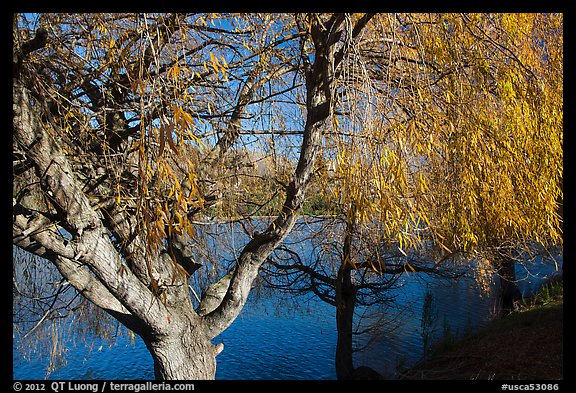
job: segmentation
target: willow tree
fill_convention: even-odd
[[[512,14],[478,15],[474,14],[435,18],[435,22],[440,28],[435,35],[427,33],[431,25],[427,16],[417,20],[419,34],[424,37],[423,52],[427,57],[434,57],[437,64],[449,64],[447,59],[458,59],[452,66],[437,67],[432,85],[417,90],[425,102],[435,102],[438,110],[430,110],[426,128],[438,152],[429,159],[432,188],[435,202],[431,218],[441,239],[449,249],[458,250],[489,265],[500,276],[499,312],[508,312],[519,293],[516,285],[515,262],[562,245],[562,231],[563,115],[562,105],[563,65],[563,41],[562,14]]]
[[[366,292],[386,290],[398,275],[437,270],[447,260],[460,261],[465,267],[472,260],[477,263],[479,280],[485,283],[494,268],[500,277],[500,310],[511,309],[515,294],[514,262],[562,244],[560,205],[562,198],[562,15],[524,14],[433,14],[378,14],[365,29],[364,38],[346,58],[338,78],[339,116],[329,125],[332,131],[326,135],[325,163],[318,178],[323,194],[340,220],[341,250],[305,263],[279,258],[271,262],[274,274],[290,278],[287,282],[300,289],[303,285],[293,277],[306,277],[308,287],[320,298],[335,306],[338,335],[336,366],[338,378],[354,378],[352,350],[352,319],[356,302],[367,303]],[[373,292],[374,302],[383,295]]]
[[[107,14],[38,14],[34,32],[24,16],[13,16],[13,177],[13,244],[51,262],[70,286],[143,339],[154,360],[155,376],[160,379],[212,379],[215,375],[217,355],[224,347],[210,342],[233,322],[241,311],[260,266],[290,232],[302,203],[321,145],[325,122],[333,117],[335,104],[334,81],[343,58],[355,43],[371,15],[354,18],[346,14],[325,15]],[[216,206],[231,199],[247,170],[239,171],[238,154],[247,137],[287,127],[276,119],[254,121],[260,112],[301,113],[297,153],[298,161],[285,183],[275,178],[283,200],[266,230],[254,234],[236,258],[236,263],[224,277],[205,288],[202,298],[195,306],[188,283],[190,276],[203,270],[190,245],[195,233],[194,222]],[[291,105],[303,101],[304,111],[285,109]]]
[[[403,253],[431,242],[446,254],[487,262],[501,278],[500,297],[502,311],[510,310],[515,294],[514,261],[554,248],[562,244],[562,94],[562,16],[549,14],[461,14],[407,15],[397,14],[384,16],[370,24],[378,33],[361,48],[365,73],[372,78],[358,90],[364,100],[355,99],[352,103],[373,100],[372,120],[351,118],[347,125],[348,132],[363,141],[336,143],[337,172],[343,180],[336,187],[337,194],[344,196],[352,222],[382,222],[384,234],[397,242]]]

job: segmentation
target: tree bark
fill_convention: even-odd
[[[169,322],[170,328],[164,335],[151,337],[144,337],[144,341],[152,356],[154,363],[154,372],[156,380],[214,380],[216,371],[216,357],[223,349],[223,344],[213,345],[206,334],[205,326],[197,315],[190,314],[186,310],[182,310],[177,319]],[[182,314],[189,314],[185,318],[181,318]]]

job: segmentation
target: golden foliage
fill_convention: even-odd
[[[563,150],[563,16],[554,14],[376,14],[354,42],[344,33],[338,47],[344,57],[333,82],[334,107],[324,133],[323,172],[314,178],[322,195],[336,198],[342,216],[362,226],[376,222],[387,237],[395,240],[403,253],[421,245],[425,236],[446,252],[481,250],[511,241],[523,246],[535,241],[544,245],[562,244],[560,206],[562,202]],[[225,116],[232,113],[243,82],[254,69],[253,87],[259,80],[273,100],[265,110],[251,106],[250,116],[270,119],[261,122],[267,128],[293,129],[304,117],[302,109],[292,110],[305,100],[299,56],[313,50],[307,43],[283,39],[295,33],[292,15],[219,15],[96,14],[56,15],[49,18],[54,36],[71,38],[62,45],[53,40],[49,49],[97,80],[90,82],[97,87],[108,85],[110,78],[126,75],[130,99],[114,101],[114,89],[102,90],[102,100],[114,104],[92,113],[84,98],[63,99],[65,109],[59,118],[66,136],[75,139],[64,148],[68,155],[82,157],[98,142],[101,151],[96,158],[117,182],[107,191],[119,207],[134,207],[149,244],[159,244],[167,232],[191,233],[190,215],[204,208],[205,185],[233,175],[217,168],[201,168],[200,151],[212,149],[216,136],[226,132]],[[111,150],[114,135],[102,127],[107,112],[128,113],[139,126],[127,156]],[[274,180],[262,178],[263,182],[244,183],[239,189],[266,190]],[[121,182],[126,163],[133,165],[137,180],[133,183]],[[286,159],[293,141],[286,137],[285,152],[277,153],[278,139],[274,141],[273,155]],[[226,25],[230,33],[209,36],[211,30]],[[345,23],[351,26],[363,15],[347,15]],[[285,65],[294,66],[287,78],[281,76]],[[326,15],[313,15],[307,20],[321,22]],[[229,199],[230,203],[240,200],[241,194]],[[264,151],[263,144],[249,149]],[[259,104],[259,94],[250,99]],[[288,185],[290,178],[277,180]]]
[[[352,59],[347,65],[357,73],[360,66],[377,78],[346,87],[349,101],[344,101],[344,109],[354,115],[333,122],[333,133],[339,133],[340,138],[333,138],[334,192],[350,221],[367,225],[382,221],[384,235],[396,240],[402,252],[421,243],[421,235],[432,237],[440,248],[447,252],[485,250],[512,242],[520,248],[536,243],[546,246],[562,244],[562,232],[558,205],[561,200],[563,146],[562,123],[562,15],[521,14],[411,15],[380,15],[372,26],[372,36],[366,37],[365,62]],[[379,74],[370,68],[378,66]]]

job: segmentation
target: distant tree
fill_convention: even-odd
[[[312,252],[303,256],[295,249],[287,245],[277,248],[262,269],[263,285],[298,295],[312,294],[328,304],[334,306],[337,336],[335,352],[335,366],[337,379],[361,379],[370,368],[364,365],[360,370],[354,364],[354,354],[365,347],[358,345],[359,337],[365,338],[378,329],[391,329],[386,324],[388,316],[384,316],[366,326],[366,321],[358,317],[358,308],[362,308],[359,314],[364,315],[374,307],[378,308],[384,305],[390,305],[394,299],[393,290],[400,288],[414,274],[423,274],[450,279],[456,278],[462,273],[458,266],[450,263],[445,258],[434,259],[435,249],[420,250],[406,255],[399,251],[399,242],[383,237],[377,223],[372,226],[361,225],[338,218],[327,220],[321,224],[307,225],[308,236],[301,240],[311,244]],[[372,369],[372,378],[378,373]]]
[[[563,101],[563,20],[560,14],[518,14],[469,14],[415,18],[419,35],[425,38],[422,51],[435,61],[437,67],[427,88],[417,89],[425,102],[435,101],[437,110],[431,109],[420,122],[428,125],[430,147],[438,152],[429,159],[430,196],[434,202],[430,218],[436,227],[436,234],[450,250],[460,250],[478,261],[484,262],[500,276],[498,312],[505,314],[512,309],[514,300],[520,295],[516,283],[514,264],[539,253],[549,254],[554,248],[562,245]]]

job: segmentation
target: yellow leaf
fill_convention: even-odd
[[[218,63],[218,61],[214,54],[211,51],[210,54],[210,58],[212,62],[213,63],[219,64]]]
[[[210,57],[213,69],[218,76],[219,69],[219,65],[220,65],[218,60],[216,56],[211,52],[210,53]]]
[[[175,82],[178,78],[180,71],[178,64],[176,64],[168,70],[167,74],[166,74],[168,78],[172,77],[172,78]]]
[[[187,134],[190,138],[192,140],[195,142],[201,144],[199,145],[203,145],[203,143],[197,136],[193,134],[190,130],[187,129],[185,130]]]
[[[438,242],[438,243],[441,248],[449,253],[452,253],[452,251],[441,242]]]
[[[188,209],[188,204],[186,198],[181,198],[179,205],[181,207],[183,211],[187,211]]]

